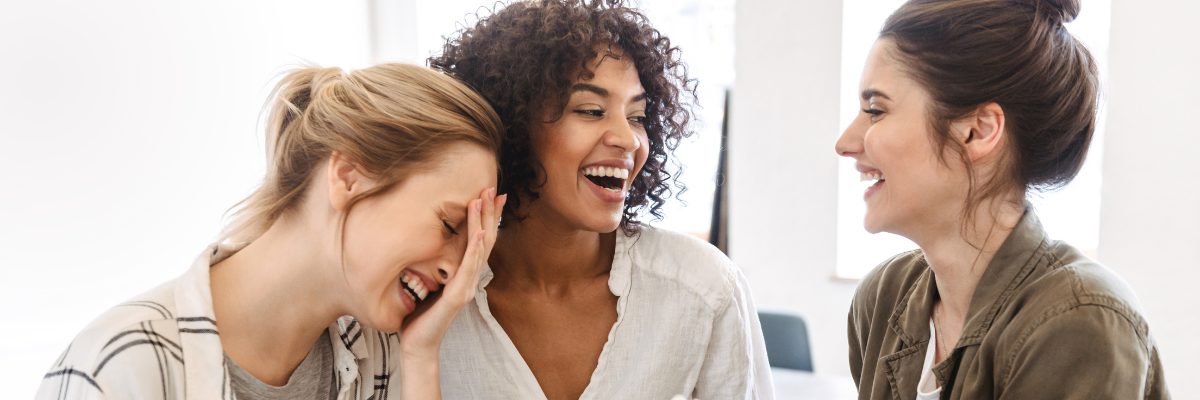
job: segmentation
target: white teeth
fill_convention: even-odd
[[[870,172],[872,173],[860,173],[860,181],[863,182],[884,180],[882,173]]]
[[[402,292],[415,302],[416,300],[417,302],[417,298],[413,296],[413,294],[408,291],[402,291]]]
[[[429,292],[424,286],[422,279],[416,278],[409,279],[405,275],[402,279],[406,284],[406,286],[418,295],[419,299],[424,300],[427,296]]]
[[[407,275],[405,275],[401,277],[401,281],[405,283],[408,283],[409,281],[409,279]]]
[[[597,166],[598,167],[589,167],[584,169],[584,174],[589,176],[606,177],[613,177],[621,179],[628,179],[630,170],[621,168]]]

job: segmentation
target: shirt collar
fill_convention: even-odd
[[[618,229],[615,233],[615,245],[613,263],[609,273],[608,285],[610,290],[615,296],[622,297],[626,296],[629,292],[632,281],[632,270],[634,247],[640,237],[640,232],[631,237],[626,235],[622,229]],[[641,229],[652,229],[642,224]]]
[[[184,366],[185,380],[191,384],[186,385],[187,398],[220,398],[224,387],[224,354],[219,335],[219,327],[213,311],[209,272],[211,266],[225,259],[245,246],[245,244],[227,245],[218,245],[214,244],[206,248],[195,260],[189,270],[175,281],[175,304],[178,316],[176,320],[181,332],[180,345],[188,360]],[[210,330],[218,332],[218,334],[197,333]]]

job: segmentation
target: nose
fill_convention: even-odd
[[[442,256],[438,258],[437,264],[437,274],[433,276],[434,280],[443,285],[452,279],[461,264],[464,254],[465,246],[457,245],[444,245]]]
[[[861,122],[861,118],[856,118],[846,129],[837,140],[835,144],[835,151],[839,156],[848,157],[855,157],[862,154],[864,149],[863,142],[863,137],[865,133],[865,128]]]
[[[638,134],[632,127],[632,122],[622,117],[614,115],[612,127],[608,130],[603,138],[603,144],[606,146],[620,148],[625,152],[630,153],[640,148],[642,144]]]

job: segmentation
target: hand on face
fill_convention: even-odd
[[[441,291],[432,294],[413,312],[406,316],[401,329],[401,347],[404,354],[436,360],[442,338],[453,320],[464,306],[475,297],[482,269],[495,242],[499,219],[508,195],[496,196],[495,188],[484,190],[479,199],[470,202],[467,208],[467,245],[460,264]]]

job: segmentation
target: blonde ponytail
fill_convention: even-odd
[[[379,183],[375,189],[352,200],[351,204],[394,187],[414,169],[437,159],[449,145],[466,142],[478,145],[498,156],[503,127],[497,115],[483,98],[457,80],[426,68],[408,64],[390,63],[347,72],[340,69],[310,66],[292,70],[283,77],[272,92],[266,133],[267,171],[262,186],[233,208],[232,219],[223,232],[221,241],[248,242],[257,238],[281,217],[299,205],[316,169],[336,151],[354,161]]]

